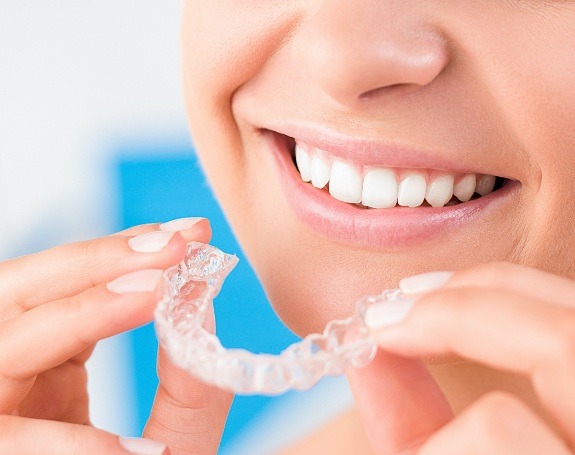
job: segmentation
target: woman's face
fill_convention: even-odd
[[[433,270],[452,270],[491,260],[513,261],[574,277],[575,136],[575,3],[570,1],[487,0],[479,1],[348,1],[186,0],[183,21],[183,60],[188,113],[194,141],[207,175],[235,231],[280,317],[299,335],[321,330],[327,321],[349,315],[357,298],[396,286],[402,276]],[[323,190],[303,181],[293,159],[296,142],[312,161],[314,183],[319,186],[331,179]],[[474,177],[484,195],[463,203],[450,195],[452,184],[461,200],[469,199]],[[299,162],[306,180],[309,170],[302,155]],[[390,207],[398,196],[399,203],[416,207]],[[433,206],[420,201],[426,193]],[[495,191],[489,193],[496,175]]]

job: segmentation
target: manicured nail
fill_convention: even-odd
[[[155,290],[160,280],[163,271],[155,269],[146,269],[129,273],[119,277],[112,281],[106,284],[107,289],[112,292],[119,294],[123,294],[143,292],[151,292]]]
[[[120,437],[119,440],[120,445],[127,451],[132,454],[139,455],[161,455],[165,453],[167,448],[166,444],[153,440],[145,438],[134,438]]]
[[[440,271],[438,272],[432,272],[420,274],[405,278],[401,280],[399,285],[402,291],[407,294],[415,294],[427,292],[441,288],[450,279],[454,272],[444,271]]]
[[[415,300],[409,299],[404,299],[400,301],[390,302],[375,304],[367,308],[365,316],[365,322],[368,328],[372,329],[379,329],[385,327],[394,325],[404,320],[413,306]]]
[[[191,217],[189,218],[182,218],[163,223],[159,226],[161,231],[182,231],[186,230],[190,228],[199,222],[205,219],[201,217]]]
[[[167,245],[175,232],[154,231],[130,238],[128,242],[130,247],[136,252],[151,253],[159,252],[161,250]]]

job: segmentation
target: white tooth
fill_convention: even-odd
[[[388,208],[393,207],[397,204],[398,187],[395,172],[389,169],[382,168],[368,171],[364,178],[362,196],[361,201],[363,205],[375,208]]]
[[[496,177],[489,175],[483,175],[478,179],[475,191],[482,196],[484,196],[492,192],[494,188],[495,184]]]
[[[312,158],[311,163],[311,179],[313,186],[320,189],[324,187],[329,182],[330,176],[330,168],[327,162],[318,156],[317,155]]]
[[[475,191],[477,178],[475,174],[468,174],[462,178],[454,185],[454,189],[453,193],[461,202],[465,202],[469,201],[472,197]]]
[[[428,188],[427,187],[426,198],[427,202],[433,207],[442,207],[450,201],[453,195],[454,183],[454,177],[451,175],[444,175],[432,181]]]
[[[295,148],[296,162],[299,171],[302,179],[305,182],[310,182],[312,177],[311,176],[311,160],[309,154],[298,145],[296,144]]]
[[[398,191],[398,203],[400,206],[415,207],[420,206],[424,201],[426,193],[426,181],[424,175],[414,173],[405,177],[400,183]]]
[[[329,189],[330,194],[335,198],[343,202],[352,203],[358,203],[361,201],[362,187],[362,179],[360,175],[352,166],[340,161],[334,161],[331,171]]]

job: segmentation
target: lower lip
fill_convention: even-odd
[[[488,214],[501,209],[507,202],[511,201],[521,185],[516,181],[507,181],[504,187],[486,196],[458,205],[439,208],[427,207],[410,208],[406,207],[397,207],[386,209],[365,209],[336,200],[325,191],[320,191],[308,183],[303,182],[292,160],[290,149],[290,139],[275,132],[265,131],[263,137],[273,152],[278,168],[285,196],[296,215],[305,225],[328,238],[345,243],[375,249],[386,250],[416,245],[422,242],[433,240],[473,223],[477,223]]]

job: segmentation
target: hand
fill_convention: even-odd
[[[193,240],[208,242],[212,233],[206,219],[180,232],[151,233],[159,229],[158,225],[139,226],[108,237],[62,246],[40,253],[0,263],[0,453],[126,453],[115,436],[89,427],[85,364],[97,341],[149,322],[158,298],[157,286],[162,271],[184,259],[186,242]]]
[[[417,296],[413,305],[385,304],[370,311],[368,321],[381,349],[373,363],[367,369],[349,371],[349,378],[372,445],[377,453],[386,454],[450,455],[529,454],[566,455],[575,453],[575,282],[550,274],[516,265],[495,263],[457,272],[442,286],[436,289],[428,282],[424,293]],[[420,358],[451,355],[496,369],[513,372],[528,378],[548,418],[539,417],[527,404],[511,393],[494,391],[483,396],[454,418],[446,399]],[[434,274],[405,280],[404,286],[420,283]]]

